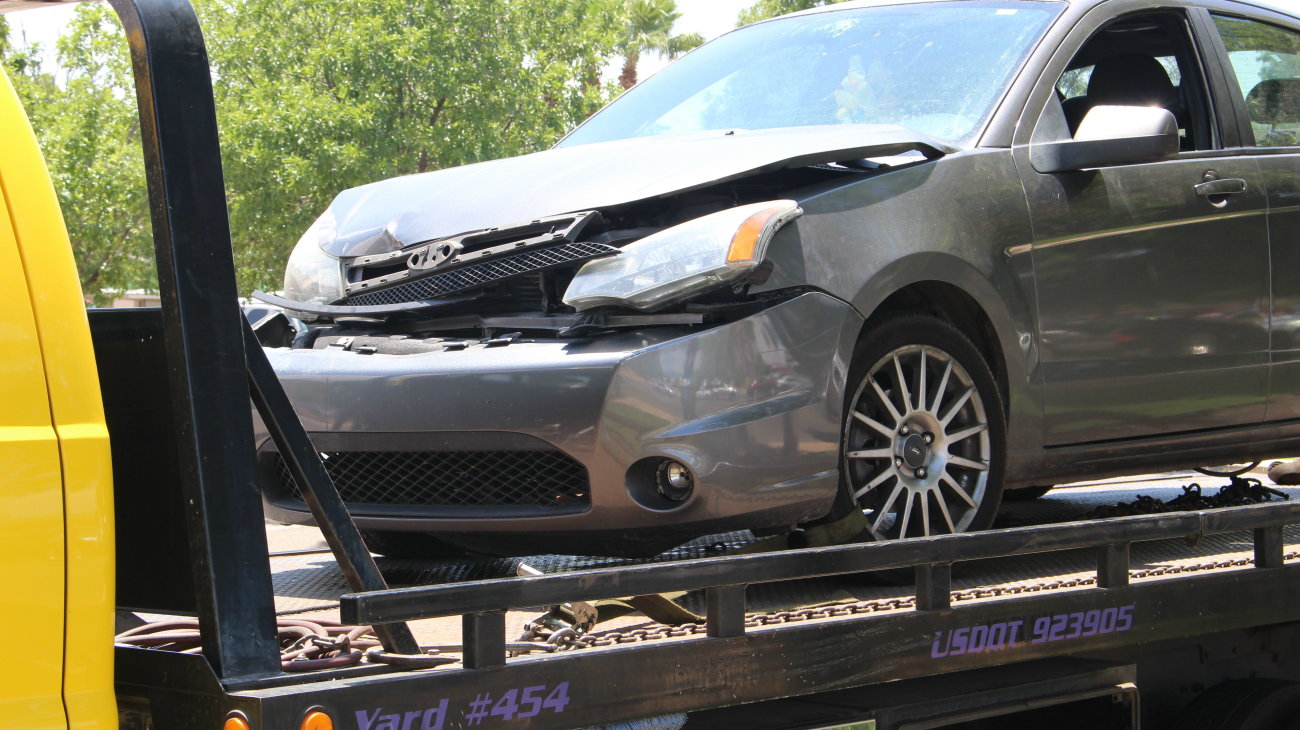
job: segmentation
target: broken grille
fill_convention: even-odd
[[[345,299],[344,304],[361,306],[403,303],[438,298],[455,292],[468,290],[500,282],[518,276],[582,262],[617,253],[620,249],[610,245],[594,243],[568,243],[545,249],[498,257],[445,272],[434,274],[379,290],[362,293]]]
[[[355,504],[442,506],[526,506],[546,508],[573,508],[590,504],[588,477],[584,467],[568,455],[552,450],[531,451],[371,452],[328,452],[323,454],[323,461],[344,502]],[[283,493],[296,500],[302,501],[302,492],[281,454],[275,454],[275,468]]]

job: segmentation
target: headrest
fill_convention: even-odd
[[[1254,122],[1264,124],[1300,124],[1300,79],[1289,78],[1264,80],[1253,87],[1247,96],[1246,101],[1250,118]]]
[[[1170,107],[1177,103],[1176,93],[1165,68],[1151,56],[1139,54],[1122,54],[1108,57],[1097,63],[1089,79],[1088,88],[1089,105],[1155,106]]]

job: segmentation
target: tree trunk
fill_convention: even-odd
[[[624,57],[624,61],[621,73],[619,78],[619,82],[623,89],[629,89],[637,83],[637,66],[639,59],[639,52],[631,52]]]

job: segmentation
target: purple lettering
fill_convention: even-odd
[[[1132,612],[1136,605],[1128,605],[1118,609],[1117,619],[1123,622],[1122,627],[1117,626],[1116,631],[1120,632],[1129,630],[1133,625]]]
[[[966,653],[969,641],[968,636],[971,629],[963,627],[952,632],[951,642],[952,646],[951,655],[956,656]]]
[[[1106,634],[1114,632],[1117,620],[1118,610],[1114,607],[1106,609],[1102,612],[1100,626],[1100,633]]]
[[[989,629],[987,625],[982,625],[972,628],[970,636],[971,636],[969,653],[978,653],[984,651],[988,640]]]
[[[1091,636],[1098,633],[1100,622],[1100,611],[1094,609],[1084,613],[1083,624],[1084,629],[1082,633],[1083,636]]]
[[[1068,615],[1063,614],[1052,617],[1051,628],[1048,641],[1057,641],[1063,638],[1063,633],[1068,620]]]
[[[1051,616],[1044,616],[1035,620],[1033,628],[1033,638],[1031,641],[1032,645],[1042,643],[1048,640],[1049,629],[1051,624]]]
[[[947,631],[936,631],[934,637],[931,654],[932,658],[941,658],[948,655],[949,649],[950,638]],[[942,652],[940,650],[940,639],[944,637],[949,637],[949,642],[945,642]]]
[[[373,717],[363,710],[357,711],[356,714],[358,730],[370,730],[382,711],[382,707],[375,709]]]
[[[1083,620],[1084,616],[1083,612],[1069,613],[1069,633],[1063,638],[1071,639],[1079,637],[1083,629]]]
[[[989,630],[987,645],[989,651],[1001,650],[1006,644],[1006,637],[1008,630],[1008,624],[1004,623],[999,623],[993,625]]]
[[[446,717],[449,700],[445,698],[442,699],[437,707],[426,710],[422,717],[422,721],[420,730],[442,730],[445,716]]]

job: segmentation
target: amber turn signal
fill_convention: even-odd
[[[334,724],[332,718],[322,710],[312,710],[306,714],[300,724],[300,730],[334,730]]]
[[[771,225],[778,222],[783,223],[791,217],[792,207],[787,203],[767,207],[753,214],[743,221],[734,234],[728,250],[726,261],[730,263],[757,261],[760,242],[765,243],[765,235],[769,235],[778,225]]]

